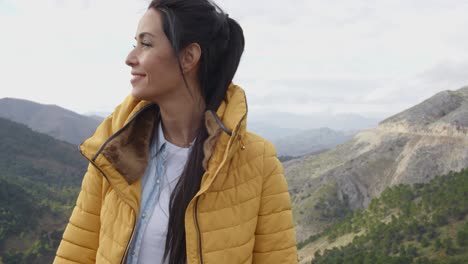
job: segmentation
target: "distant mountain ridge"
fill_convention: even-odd
[[[399,184],[425,183],[437,175],[442,175],[468,167],[468,107],[467,86],[458,90],[441,92],[415,106],[408,109],[381,122],[377,128],[365,130],[357,134],[353,139],[326,152],[289,161],[284,163],[286,177],[288,181],[293,203],[293,211],[296,222],[298,240],[300,241],[309,235],[319,231],[326,225],[342,216],[345,210],[366,208],[372,198],[378,197],[385,188]],[[325,212],[323,208],[336,208],[334,212]],[[324,207],[319,206],[320,203],[328,205]]]
[[[376,127],[381,119],[365,117],[357,114],[334,114],[327,112],[304,114],[298,114],[282,112],[277,112],[261,113],[253,111],[248,116],[247,129],[262,136],[274,144],[279,156],[292,156],[296,157],[330,149],[348,140],[359,131]]]
[[[279,156],[299,156],[329,149],[348,140],[357,130],[343,131],[326,127],[320,127],[320,125],[329,125],[335,128],[337,123],[342,127],[362,128],[378,124],[376,120],[362,117],[357,115],[335,115],[336,121],[329,116],[309,115],[299,115],[284,113],[274,113],[276,118],[272,124],[271,115],[260,115],[252,113],[253,121],[249,119],[248,129],[261,135],[275,144]],[[92,134],[100,123],[110,113],[104,112],[90,112],[85,116],[55,105],[45,105],[22,99],[4,98],[0,100],[0,117],[24,124],[36,131],[47,134],[55,138],[77,145]]]
[[[248,116],[247,126],[255,132],[259,133],[272,140],[270,133],[267,129],[263,129],[262,131],[255,131],[259,128],[266,127],[269,129],[279,128],[288,131],[300,132],[304,130],[319,129],[325,127],[335,130],[341,131],[360,130],[372,128],[376,127],[381,118],[374,118],[366,117],[356,114],[333,114],[328,112],[324,112],[305,114],[298,114],[282,112],[274,112],[262,113],[251,111]],[[281,134],[281,136],[285,136],[285,134]],[[278,133],[271,133],[273,135]]]
[[[312,129],[308,130],[288,136],[282,137],[273,141],[279,156],[300,156],[323,150],[330,149],[352,138],[357,132],[351,131],[338,131],[327,128],[321,128],[317,129]]]
[[[0,101],[0,116],[18,123],[21,123],[26,125],[35,131],[47,134],[53,137],[76,145],[80,144],[83,140],[92,135],[100,121],[96,119],[78,114],[74,112],[55,105],[45,105],[22,99],[8,98],[2,98]]]

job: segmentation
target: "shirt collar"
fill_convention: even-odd
[[[151,157],[154,158],[157,154],[161,152],[166,144],[167,140],[165,139],[162,127],[162,122],[160,121],[158,125],[157,132],[157,140],[153,140],[151,146],[151,151],[150,149],[151,155]],[[153,135],[153,139],[155,138]]]

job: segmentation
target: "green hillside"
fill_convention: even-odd
[[[35,132],[23,125],[1,118],[0,120],[0,263],[51,263],[62,234],[64,228],[75,202],[87,163],[74,145],[59,141],[49,136]]]
[[[379,198],[372,200],[367,210],[357,210],[350,214],[343,220],[333,225],[322,233],[311,237],[306,241],[298,245],[301,249],[316,248],[313,264],[334,263],[468,263],[468,168],[459,172],[437,177],[427,184],[399,185],[386,189]]]

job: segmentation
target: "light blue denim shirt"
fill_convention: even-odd
[[[153,136],[150,146],[150,155],[148,165],[142,180],[142,187],[141,204],[134,235],[129,248],[126,264],[137,264],[138,262],[141,245],[144,233],[145,230],[156,203],[158,202],[161,182],[160,178],[164,173],[165,169],[163,165],[167,154],[165,150],[166,140],[163,133],[161,124],[158,124],[158,140],[155,140],[156,136]]]

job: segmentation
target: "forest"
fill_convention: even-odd
[[[468,257],[468,223],[467,219],[468,201],[468,168],[458,172],[451,172],[447,175],[437,177],[425,184],[399,185],[388,188],[383,192],[379,198],[373,199],[366,210],[356,210],[348,214],[344,219],[333,225],[323,232],[311,237],[297,247],[304,247],[307,243],[312,243],[321,237],[326,237],[330,244],[343,235],[353,233],[362,235],[356,235],[350,244],[338,248],[328,249],[323,252],[316,252],[312,264],[335,263],[435,263],[446,264],[467,263]]]
[[[79,153],[76,146],[55,139],[49,136],[35,132],[25,126],[0,118],[0,150],[0,212],[0,263],[51,263],[65,226],[75,202],[86,166],[86,161]]]

